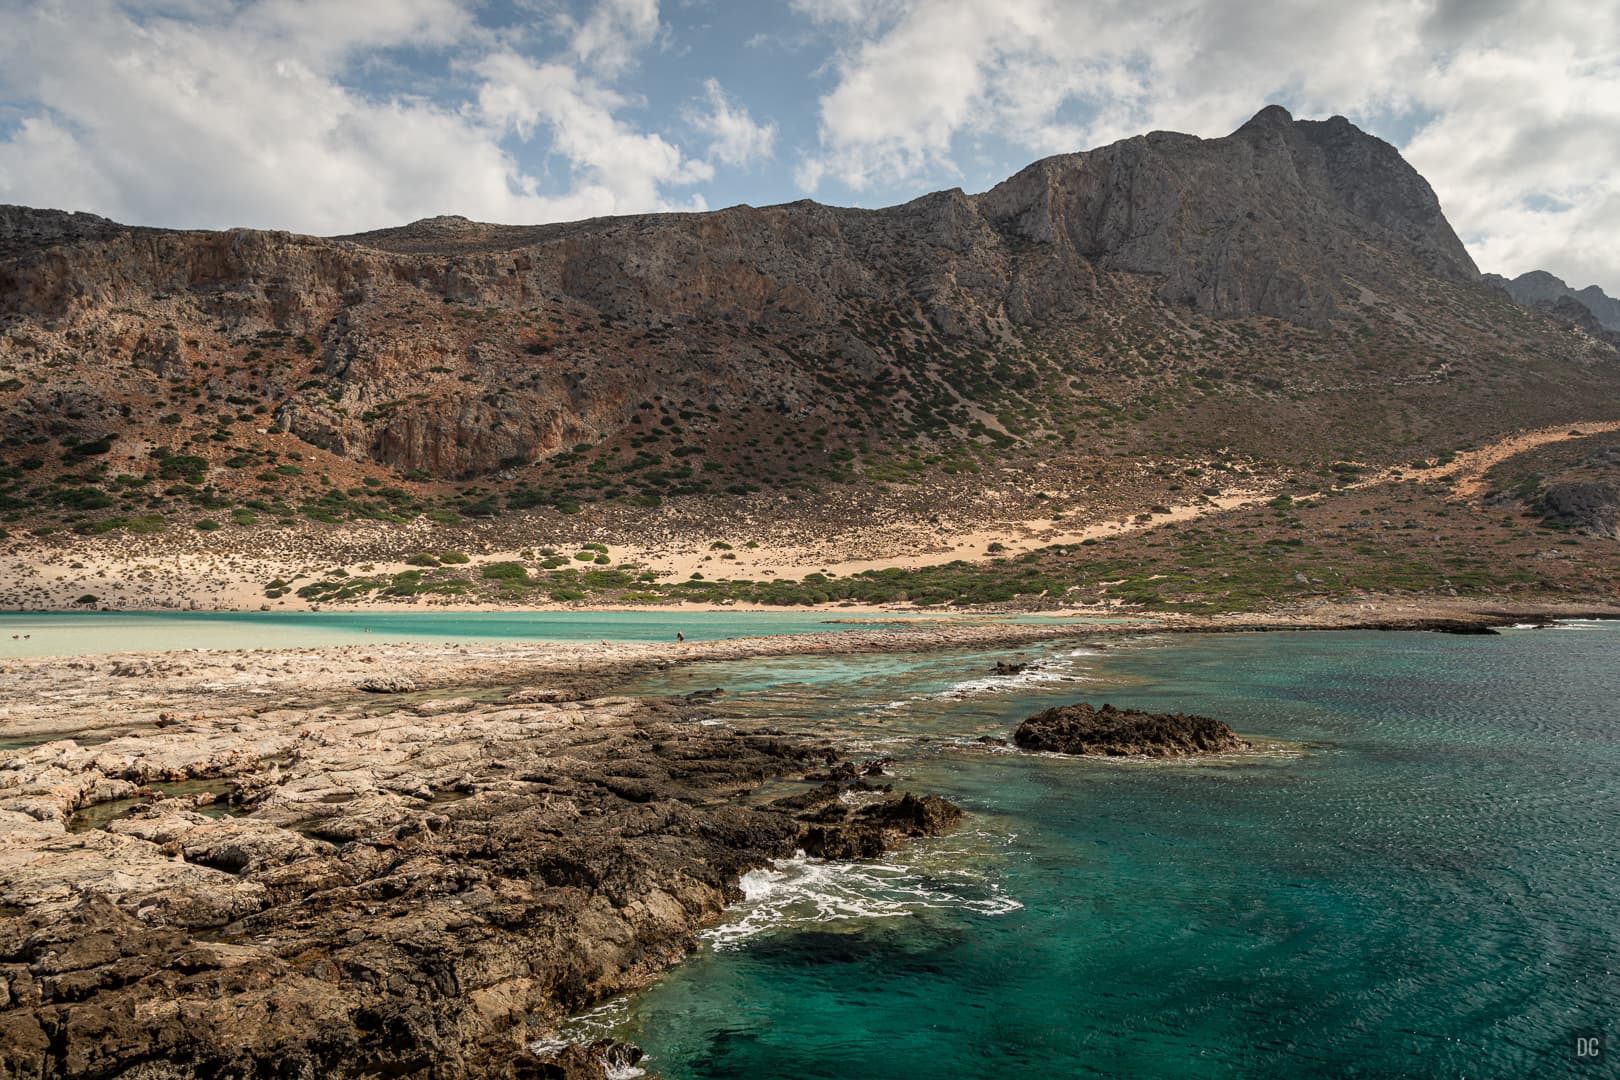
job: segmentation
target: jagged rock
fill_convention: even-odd
[[[1015,676],[1022,673],[1031,666],[1027,663],[998,661],[990,673],[995,676]]]
[[[1087,702],[1045,710],[1022,721],[1012,739],[1022,749],[1080,755],[1174,757],[1245,750],[1250,746],[1222,722],[1208,717],[1184,714],[1153,714],[1136,710],[1120,710],[1107,703],[1096,709]]]
[[[800,845],[808,855],[835,860],[875,858],[904,838],[938,835],[954,827],[963,815],[959,807],[937,796],[917,797],[909,793],[900,797],[869,805],[852,812],[843,810],[839,816],[820,817],[801,834]]]

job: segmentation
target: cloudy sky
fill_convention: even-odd
[[[94,211],[130,223],[201,227],[254,226],[339,234],[445,212],[504,222],[533,222],[654,209],[698,209],[802,199],[876,207],[950,185],[981,191],[1034,159],[1159,128],[1224,135],[1270,101],[1310,119],[1340,113],[1398,146],[1431,183],[1482,268],[1511,274],[1538,267],[1620,296],[1620,3],[1561,0],[783,0],[0,0],[0,201]]]

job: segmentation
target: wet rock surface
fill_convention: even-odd
[[[1087,703],[1052,708],[1029,717],[1014,731],[1014,743],[1024,749],[1077,755],[1175,757],[1242,751],[1251,746],[1224,723],[1212,718],[1186,714],[1155,714],[1129,709],[1117,709],[1106,703],[1098,709]]]
[[[799,849],[833,858],[873,857],[903,839],[949,829],[961,812],[940,798],[893,794],[822,742],[787,735],[746,733],[716,722],[709,702],[631,700],[380,703],[370,695],[315,708],[235,710],[83,746],[70,738],[0,752],[0,1078],[272,1076],[597,1077],[634,1057],[625,1046],[529,1048],[571,1013],[646,982],[696,948],[696,933],[738,897],[740,875]],[[746,795],[763,781],[809,775],[820,785],[806,797],[761,805]],[[102,828],[68,831],[75,813],[146,792]],[[210,792],[166,797],[156,783],[207,779]]]

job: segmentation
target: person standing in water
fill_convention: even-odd
[[[677,642],[679,643],[684,642],[684,634],[678,630],[677,635]]]

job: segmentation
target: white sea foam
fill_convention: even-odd
[[[934,699],[949,699],[981,694],[1013,693],[1023,691],[1035,686],[1048,684],[1091,681],[1086,676],[1033,668],[1012,676],[1000,676],[969,680],[958,683],[943,691],[929,696]]]
[[[529,1051],[539,1056],[546,1057],[556,1054],[573,1044],[568,1040],[559,1038],[546,1038],[531,1041],[528,1045]]]
[[[628,996],[620,996],[609,1000],[596,1007],[569,1019],[565,1028],[565,1034],[572,1037],[570,1041],[587,1042],[612,1035],[617,1028],[622,1025],[629,1015],[630,1000]]]
[[[1093,677],[1083,673],[1073,661],[1102,655],[1098,651],[1081,648],[1058,654],[1032,663],[1024,670],[1015,675],[985,675],[955,683],[940,691],[890,701],[873,706],[874,711],[902,710],[922,701],[954,700],[973,696],[1022,692],[1036,686],[1066,683],[1079,683],[1095,681]]]
[[[601,1038],[622,1037],[621,1031],[629,1016],[630,997],[620,996],[569,1019],[555,1037],[533,1040],[527,1045],[531,1052],[544,1057],[556,1054],[572,1045],[586,1046]],[[646,1075],[646,1070],[634,1065],[617,1064],[604,1060],[603,1064],[609,1080],[632,1080]]]
[[[794,858],[776,861],[772,868],[751,871],[740,880],[745,895],[728,921],[704,933],[716,950],[736,949],[755,936],[777,929],[852,920],[908,916],[929,908],[957,908],[992,917],[1020,909],[1023,904],[1001,893],[1000,887],[969,871],[958,869],[926,872],[894,863],[839,863],[807,858],[801,853]]]

